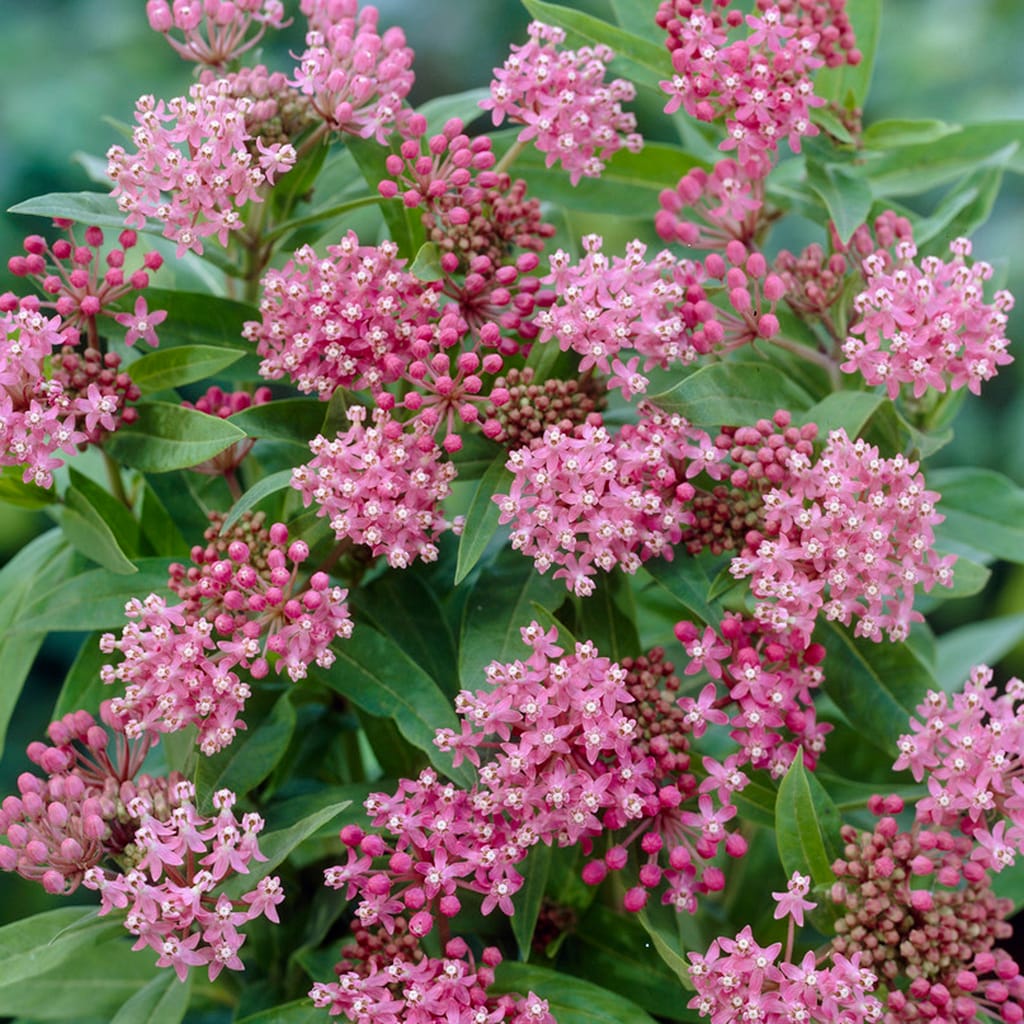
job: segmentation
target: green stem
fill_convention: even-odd
[[[104,463],[113,495],[131,511],[133,506],[124,487],[120,472],[120,467],[106,451],[101,448]]]
[[[782,337],[769,338],[769,344],[783,349],[826,370],[834,391],[839,389],[840,376],[837,364],[827,353],[813,349],[796,341]]]
[[[516,140],[510,148],[492,169],[493,173],[500,174],[507,171],[517,158],[527,147],[527,143]]]

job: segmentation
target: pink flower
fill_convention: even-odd
[[[773,892],[772,895],[777,904],[773,915],[775,919],[780,919],[790,915],[797,926],[802,927],[804,923],[804,911],[816,908],[817,903],[805,899],[810,889],[810,877],[794,871],[789,881],[785,892]]]

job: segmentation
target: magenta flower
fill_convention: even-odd
[[[777,901],[773,916],[776,920],[790,915],[797,926],[802,927],[804,923],[804,911],[814,909],[818,904],[806,899],[810,886],[810,877],[794,871],[787,884],[787,890],[783,892],[773,892],[772,897]],[[813,962],[813,952],[810,956]]]

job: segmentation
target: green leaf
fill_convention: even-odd
[[[103,515],[93,505],[85,494],[71,485],[65,493],[65,505],[61,518],[62,528],[69,542],[83,555],[112,572],[121,575],[132,575],[139,571],[125,553]]]
[[[851,391],[831,393],[798,417],[801,424],[814,423],[819,426],[819,438],[825,438],[833,430],[844,429],[850,439],[858,439],[870,419],[886,399],[883,395],[871,392]]]
[[[987,122],[966,126],[931,141],[903,146],[878,155],[865,154],[864,169],[877,196],[918,195],[927,190],[956,180],[983,167],[1004,166],[1018,174],[1024,173],[1024,155],[1021,150],[1024,140],[1024,120]]]
[[[70,484],[85,496],[90,504],[98,511],[114,533],[122,549],[132,558],[138,553],[140,525],[129,508],[93,479],[78,471],[72,466],[68,466]]]
[[[314,1006],[307,997],[293,1002],[268,1009],[245,1017],[238,1020],[236,1024],[323,1024],[325,1011]]]
[[[573,933],[573,941],[562,947],[558,963],[559,969],[599,983],[606,988],[630,998],[648,1012],[672,1019],[695,1019],[694,1011],[687,1011],[680,990],[680,978],[662,958],[651,956],[652,938],[634,914],[624,915],[600,904],[595,904],[588,910]]]
[[[236,501],[221,527],[221,533],[226,532],[247,512],[253,509],[262,501],[269,497],[282,491],[289,490],[293,471],[289,468],[272,474],[257,482]]]
[[[17,507],[32,510],[47,508],[59,500],[55,488],[51,487],[46,489],[31,483],[25,483],[22,478],[23,468],[14,466],[5,466],[0,469],[0,502]]]
[[[612,210],[617,217],[649,218],[652,210],[657,210],[660,191],[672,187],[693,167],[706,165],[681,147],[660,143],[647,143],[638,154],[624,148],[617,151],[609,161],[600,178],[582,178],[574,187],[565,171],[558,166],[546,167],[544,155],[531,147],[517,156],[514,167],[529,179],[530,194],[576,212],[609,214]]]
[[[870,185],[863,175],[852,172],[842,165],[823,163],[808,158],[807,165],[807,175],[808,185],[823,201],[835,226],[840,239],[844,244],[848,242],[854,231],[865,223],[871,210],[873,197]]]
[[[97,943],[98,931],[91,935],[91,941],[75,949],[74,953],[46,972],[20,981],[13,980],[5,967],[0,988],[0,1015],[23,1016],[36,1021],[81,1021],[84,1012],[109,1021],[124,1004],[155,977],[166,973],[166,969],[155,968],[155,951],[132,951],[129,942],[119,937],[112,941]],[[111,931],[124,932],[119,920],[106,920],[102,923]]]
[[[86,637],[66,675],[51,717],[55,720],[71,712],[81,709],[97,715],[100,704],[106,695],[114,691],[100,679],[100,670],[103,665],[111,662],[111,656],[101,652],[99,645],[102,632],[98,631]]]
[[[51,530],[30,542],[0,569],[0,663],[3,673],[3,685],[0,689],[0,756],[3,751],[7,728],[46,633],[52,627],[46,622],[40,623],[34,631],[20,628],[31,595],[56,583],[66,570],[69,557],[59,530]]]
[[[936,509],[947,518],[935,528],[937,539],[963,546],[969,551],[979,551],[1014,562],[1024,562],[1024,491],[1004,475],[989,469],[966,467],[930,471],[927,478],[928,487],[942,494]]]
[[[636,611],[629,577],[622,572],[614,571],[607,574],[600,574],[593,593],[589,596],[578,600],[579,607],[575,625],[580,638],[591,640],[597,647],[600,653],[619,663],[624,657],[635,657],[642,653],[640,642],[635,625]]]
[[[751,424],[762,418],[771,418],[780,408],[794,412],[806,409],[813,403],[810,396],[784,373],[770,364],[761,362],[723,362],[706,366],[690,375],[668,391],[650,398],[651,402],[667,412],[681,414],[693,425],[707,427],[735,426]]]
[[[711,579],[706,571],[704,561],[680,550],[671,561],[660,558],[651,559],[644,563],[643,568],[661,588],[670,594],[684,610],[706,624],[717,628],[721,622],[721,609],[709,602],[708,596],[711,586]]]
[[[953,586],[949,587],[934,587],[929,594],[921,596],[920,603],[924,608],[944,601],[972,596],[982,591],[991,577],[991,569],[960,554],[954,566]],[[936,554],[942,555],[947,553],[938,549]]]
[[[251,862],[248,874],[235,876],[223,886],[223,891],[232,899],[238,899],[240,895],[255,888],[257,883],[269,875],[302,843],[339,815],[351,804],[349,800],[328,804],[303,817],[287,827],[259,835],[259,850],[268,860]]]
[[[457,651],[454,637],[431,581],[422,575],[423,569],[416,566],[401,572],[387,572],[369,584],[354,589],[349,596],[360,621],[365,620],[396,643],[412,661],[429,673],[447,696],[453,699],[458,689]]]
[[[78,631],[120,628],[125,622],[124,606],[130,598],[145,597],[151,590],[166,593],[167,570],[170,560],[165,558],[144,558],[137,561],[138,574],[128,577],[102,569],[91,570],[76,576],[45,591],[28,604],[18,624],[18,630],[59,630]]]
[[[216,348],[228,347],[254,354],[254,345],[242,338],[242,331],[246,321],[260,321],[260,312],[255,306],[211,294],[149,287],[146,291],[147,304],[151,310],[165,310],[169,316],[160,326],[159,334],[162,346],[208,346]]]
[[[423,103],[417,108],[417,112],[427,119],[427,136],[440,133],[447,122],[453,118],[459,118],[466,126],[485,113],[479,107],[479,102],[490,95],[490,89],[486,87],[479,87],[458,93],[433,98]]]
[[[337,656],[334,665],[329,670],[319,670],[310,674],[374,716],[393,718],[404,738],[427,754],[437,769],[458,782],[468,781],[472,775],[466,766],[453,770],[449,756],[440,753],[433,742],[436,729],[444,727],[458,729],[458,723],[452,706],[435,681],[391,639],[366,624],[359,624],[350,639],[338,642],[332,648]]]
[[[419,210],[408,209],[400,197],[381,203],[381,210],[392,240],[398,245],[401,257],[412,259],[426,239]],[[346,140],[346,145],[370,189],[376,190],[380,181],[392,177],[386,169],[385,162],[390,150],[371,139],[366,140],[350,136]]]
[[[99,937],[117,933],[121,926],[119,920],[108,918],[97,918],[94,908],[75,906],[49,911],[26,918],[0,928],[0,960],[3,964],[2,981],[4,988],[54,969],[87,947],[94,946]],[[0,1013],[7,1012],[0,1007]]]
[[[420,281],[429,282],[441,280],[444,276],[440,261],[441,255],[439,247],[433,242],[427,242],[421,246],[409,268],[409,272]]]
[[[931,143],[962,130],[961,126],[932,119],[915,120],[911,119],[885,119],[873,123],[865,128],[862,139],[865,148],[886,151],[903,146]]]
[[[525,994],[532,991],[548,1002],[550,1012],[559,1024],[655,1024],[652,1018],[636,1004],[593,983],[568,976],[557,971],[515,961],[504,961],[496,968],[496,980],[492,991]]]
[[[493,497],[497,494],[508,493],[514,476],[506,467],[508,453],[502,449],[496,454],[479,482],[468,507],[459,541],[454,583],[457,587],[469,574],[483,555],[498,528],[500,511]]]
[[[822,68],[815,75],[814,90],[816,95],[851,109],[863,107],[867,98],[877,49],[881,33],[882,15],[882,0],[847,0],[845,8],[855,32],[857,48],[862,52],[862,60],[856,67],[845,64],[835,68]]]
[[[558,608],[567,593],[563,582],[537,573],[531,560],[507,548],[478,577],[466,602],[462,624],[459,654],[459,674],[463,688],[473,691],[484,685],[486,667],[493,661],[505,662],[520,658],[526,650],[519,631],[537,617],[533,607],[534,601],[546,608]]]
[[[242,430],[251,437],[289,441],[308,447],[309,442],[322,431],[327,407],[325,403],[313,398],[294,398],[278,400],[250,407],[229,417],[228,422]]]
[[[164,402],[148,402],[135,405],[138,415],[137,421],[120,429],[105,442],[105,448],[118,462],[146,472],[164,472],[196,466],[246,437],[241,430],[227,421],[195,410]]]
[[[877,643],[854,637],[835,623],[825,623],[820,628],[818,639],[826,648],[824,688],[853,727],[861,732],[866,740],[896,758],[898,738],[909,731],[909,718],[916,715],[916,708],[924,699],[928,690],[939,688],[930,670],[906,644]]]
[[[243,354],[240,350],[202,345],[182,345],[153,352],[132,363],[129,368],[131,378],[143,394],[174,388],[210,377],[241,359]]]
[[[1024,638],[1024,612],[961,626],[940,636],[937,641],[937,679],[947,692],[960,689],[974,666],[980,664],[993,665],[1017,646]]]
[[[1004,175],[1004,167],[983,168],[967,176],[947,193],[930,217],[917,219],[914,223],[914,239],[920,248],[933,241],[944,241],[949,238],[970,235],[988,220],[1000,191]]]
[[[515,911],[511,918],[511,927],[517,943],[520,959],[524,961],[528,960],[531,953],[533,936],[543,900],[548,879],[552,853],[551,847],[542,843],[537,843],[531,850],[526,859],[520,867],[525,881],[515,898]]]
[[[178,1024],[183,1018],[188,1008],[191,991],[191,972],[184,983],[180,981],[175,972],[165,968],[147,984],[126,1001],[111,1020],[111,1024]]]
[[[775,814],[775,830],[779,855],[788,877],[797,872],[809,875],[816,887],[834,882],[832,863],[841,856],[843,849],[839,834],[842,822],[838,811],[828,794],[817,779],[806,771],[802,757],[798,753],[779,786]]]
[[[650,937],[655,948],[662,960],[670,969],[685,989],[693,991],[694,987],[689,971],[689,962],[684,959],[676,941],[657,926],[646,909],[639,912],[635,917]]]
[[[149,480],[145,480],[144,485],[142,507],[141,506],[139,527],[153,554],[180,558],[187,557],[190,550],[190,546]]]
[[[74,193],[50,193],[23,201],[8,209],[10,213],[52,218],[67,218],[85,226],[93,225],[120,230],[125,227],[125,215],[118,209],[117,202],[109,193],[103,193],[82,191]]]
[[[659,82],[671,77],[671,61],[665,47],[579,10],[539,0],[523,0],[524,5],[533,17],[546,24],[559,26],[567,31],[566,45],[576,48],[582,43],[607,45],[615,51],[615,60],[612,65],[616,73],[625,76],[638,85],[644,85],[660,93]],[[648,16],[653,20],[653,13]]]
[[[295,730],[296,714],[290,698],[292,691],[286,690],[274,704],[269,714],[257,725],[247,731],[221,752],[211,757],[202,758],[199,762],[195,780],[198,804],[204,812],[210,808],[213,794],[224,787],[241,796],[250,792],[270,775],[287,749]]]

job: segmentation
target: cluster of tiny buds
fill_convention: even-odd
[[[508,400],[501,407],[488,403],[484,414],[499,421],[502,430],[493,439],[512,450],[528,446],[543,435],[548,427],[554,426],[564,433],[571,434],[576,426],[589,422],[592,416],[600,413],[607,403],[607,390],[599,378],[590,371],[570,379],[549,378],[541,383],[534,383],[537,375],[530,366],[523,369],[513,368],[495,379],[495,387],[508,391]]]

